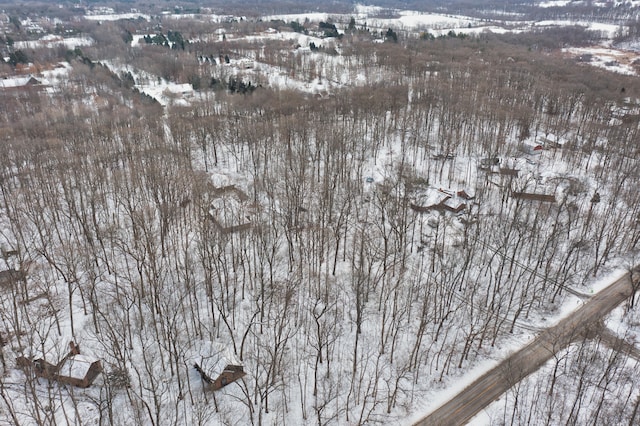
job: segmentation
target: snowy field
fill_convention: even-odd
[[[88,14],[83,17],[88,20],[99,21],[106,21],[129,20],[133,20],[142,19],[148,21],[150,20],[150,16],[145,14],[137,13],[123,13],[119,14]]]
[[[562,50],[575,58],[581,58],[584,63],[597,67],[605,69],[609,71],[627,75],[637,75],[637,66],[631,64],[640,60],[640,53],[631,51],[624,51],[610,47],[603,46],[601,47],[575,48],[566,48]]]
[[[94,40],[88,37],[65,37],[54,35],[46,35],[38,40],[30,41],[18,41],[13,44],[16,49],[32,49],[46,47],[54,48],[53,47],[63,46],[72,50],[78,47],[89,46],[94,45]]]

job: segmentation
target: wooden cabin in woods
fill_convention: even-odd
[[[431,211],[439,211],[450,212],[456,214],[464,211],[467,207],[466,201],[472,200],[474,197],[469,195],[466,191],[462,190],[456,192],[448,190],[431,188],[426,188],[417,192],[413,197],[414,202],[410,203],[410,208],[419,213],[423,213]]]
[[[221,234],[228,234],[250,230],[254,225],[253,221],[255,214],[255,207],[248,203],[249,198],[244,191],[232,185],[218,187],[211,186],[209,191],[213,198],[208,213],[209,218]]]
[[[56,380],[61,383],[67,384],[83,388],[89,387],[103,370],[102,365],[100,360],[96,360],[81,354],[80,354],[67,358],[63,364],[59,366]]]
[[[16,76],[9,78],[0,79],[0,90],[14,91],[23,90],[33,87],[43,87],[41,82],[34,77],[29,75],[30,76]]]
[[[214,371],[217,369],[208,369],[208,372],[203,369],[208,367],[201,367],[198,363],[194,363],[195,370],[200,374],[202,379],[208,386],[212,390],[218,390],[227,385],[245,376],[246,374],[243,370],[243,366],[241,365],[226,364],[220,371]]]
[[[31,371],[35,376],[55,381],[62,384],[72,385],[78,387],[85,388],[89,387],[103,370],[101,362],[102,361],[80,354],[79,346],[70,341],[70,352],[60,360],[57,364],[53,364],[42,358],[31,360],[25,357],[20,357],[16,360],[17,366],[26,371]]]
[[[451,195],[441,190],[431,187],[419,188],[412,196],[413,201],[409,204],[411,209],[419,213],[428,212],[432,210],[439,210],[441,205],[449,199]]]
[[[446,200],[437,207],[442,210],[457,214],[465,210],[467,206],[466,204],[458,199],[454,198],[449,198]]]
[[[185,358],[187,365],[192,365],[194,369],[199,375],[203,383],[205,390],[218,390],[225,386],[238,380],[246,375],[241,362],[230,349],[217,343],[205,341],[196,341],[186,355]]]

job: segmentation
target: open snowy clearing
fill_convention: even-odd
[[[640,61],[640,53],[631,51],[625,51],[604,46],[601,47],[597,46],[596,47],[578,48],[565,48],[563,51],[578,59],[583,63],[605,69],[609,71],[627,75],[638,75],[637,69]]]
[[[18,41],[13,44],[16,49],[33,49],[45,47],[54,48],[52,47],[63,46],[72,50],[78,47],[86,46],[90,46],[94,44],[94,40],[88,37],[65,37],[53,35],[46,35],[38,40],[28,41]]]
[[[138,13],[123,13],[121,14],[102,14],[88,15],[84,15],[84,18],[88,20],[99,21],[106,21],[129,20],[143,19],[147,21],[151,19],[149,15]]]
[[[109,61],[103,61],[104,64],[117,74],[124,72],[130,72],[134,78],[136,89],[158,101],[161,105],[166,106],[171,103],[184,106],[189,104],[190,99],[195,95],[195,92],[190,84],[183,84],[175,83],[134,68],[128,65],[119,64]]]
[[[621,27],[619,25],[604,23],[593,22],[577,21],[549,20],[542,20],[529,23],[531,26],[540,28],[549,27],[566,27],[577,26],[582,27],[591,31],[595,31],[600,33],[605,37],[612,38],[619,32]]]

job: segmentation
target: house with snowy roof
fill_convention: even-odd
[[[426,187],[418,190],[413,194],[410,208],[417,212],[422,213],[435,209],[451,197],[451,195],[444,191],[431,187]]]
[[[55,381],[59,383],[85,388],[91,386],[97,377],[103,370],[101,361],[88,356],[80,354],[80,347],[73,342],[69,342],[70,350],[57,364],[53,364],[47,361],[43,358],[39,358],[32,360],[25,357],[18,357],[16,361],[17,366],[28,372],[32,372],[35,376]]]
[[[218,343],[207,341],[195,341],[185,355],[185,361],[188,365],[192,365],[195,371],[200,375],[205,389],[215,391],[245,376],[246,375],[241,362],[233,352],[227,347]]]
[[[101,361],[81,354],[77,354],[66,358],[62,364],[58,368],[56,380],[61,383],[75,386],[83,388],[89,387],[103,370]]]
[[[15,76],[13,77],[0,79],[0,89],[17,89],[32,86],[36,86],[42,83],[33,76]]]
[[[413,198],[413,202],[410,204],[410,208],[419,213],[422,213],[434,210],[437,211],[443,211],[455,213],[459,213],[463,211],[467,208],[467,201],[471,200],[475,198],[463,190],[456,192],[441,188],[437,189],[429,187],[417,191]]]
[[[248,204],[248,196],[240,189],[232,185],[217,188],[212,186],[211,193],[213,197],[208,214],[208,217],[222,234],[226,234],[249,230],[253,227],[253,218],[255,214],[255,206]]]

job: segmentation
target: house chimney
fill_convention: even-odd
[[[80,354],[80,350],[79,345],[77,345],[72,341],[71,340],[69,344],[70,350],[70,355],[78,355]]]

